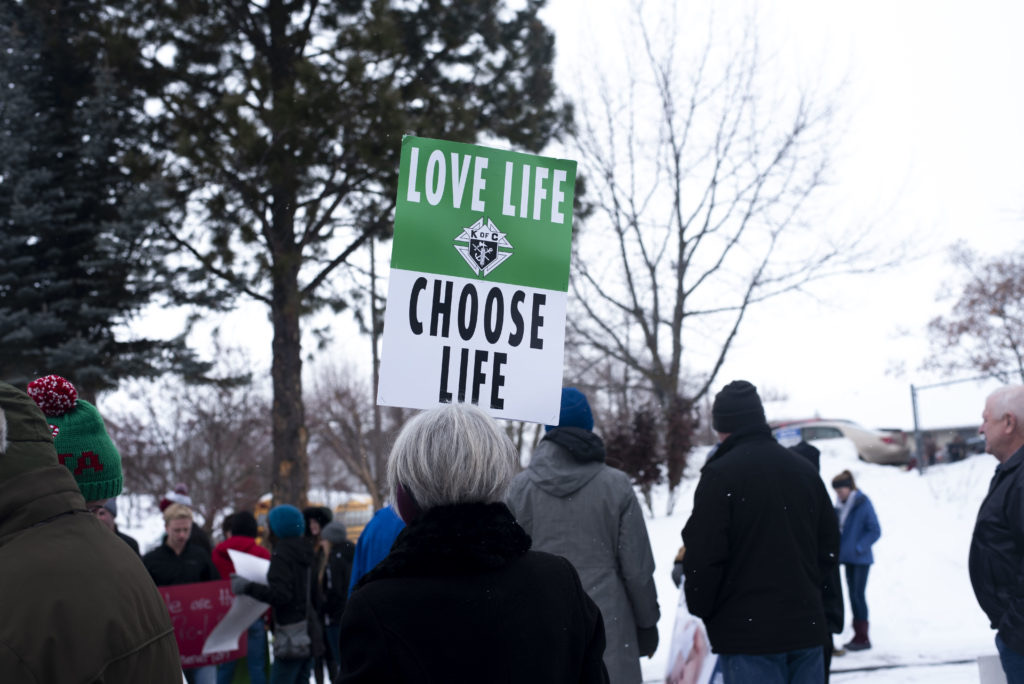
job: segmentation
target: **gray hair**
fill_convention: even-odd
[[[995,418],[999,418],[1007,414],[1013,415],[1016,419],[1018,432],[1024,431],[1024,385],[1011,385],[998,388],[989,395],[990,406]]]
[[[391,451],[387,471],[388,486],[394,500],[399,483],[409,492],[424,511],[437,506],[465,503],[488,503],[501,501],[516,471],[518,456],[514,445],[497,423],[482,410],[470,404],[454,403],[423,411],[407,422],[399,434]]]

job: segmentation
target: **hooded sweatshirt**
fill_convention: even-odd
[[[605,662],[611,682],[641,682],[636,628],[654,626],[660,618],[653,576],[654,563],[643,515],[627,474],[605,465],[605,449],[600,437],[582,428],[560,427],[549,431],[534,452],[529,468],[514,479],[507,496],[508,504],[520,524],[533,539],[533,549],[566,557],[579,573],[584,589],[599,607],[604,618],[606,637]]]

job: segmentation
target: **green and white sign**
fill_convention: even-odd
[[[379,405],[427,408],[450,402],[470,402],[501,418],[556,424],[559,416],[576,162],[447,141],[407,136],[403,141],[378,395]]]

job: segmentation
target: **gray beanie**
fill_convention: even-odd
[[[321,534],[322,538],[333,544],[338,544],[344,542],[347,538],[347,531],[345,525],[339,521],[333,521],[322,529]]]

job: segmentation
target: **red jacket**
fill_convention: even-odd
[[[218,544],[212,552],[212,560],[222,578],[228,579],[235,570],[228,553],[229,548],[269,560],[271,556],[270,551],[258,544],[254,538],[245,536],[235,535]]]

